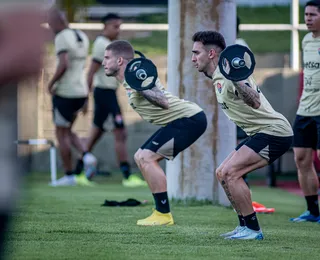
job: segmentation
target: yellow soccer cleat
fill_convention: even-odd
[[[90,187],[94,186],[94,183],[88,180],[85,174],[85,173],[82,172],[81,174],[75,176],[76,184],[82,186],[92,186]]]
[[[173,225],[174,223],[173,217],[171,213],[162,213],[154,209],[152,215],[144,219],[139,220],[137,221],[137,225],[144,226],[158,226],[165,225],[163,226]]]
[[[137,175],[133,174],[131,174],[128,179],[123,179],[122,182],[123,186],[128,187],[146,187],[149,185],[146,182]]]

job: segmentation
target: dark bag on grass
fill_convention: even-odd
[[[104,204],[100,205],[103,206],[111,206],[109,207],[121,206],[130,207],[142,205],[143,203],[135,199],[130,198],[130,199],[125,200],[127,201],[123,201],[117,202],[119,201],[113,201],[105,200]]]

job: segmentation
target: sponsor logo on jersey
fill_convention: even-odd
[[[320,62],[308,61],[310,62],[305,62],[304,64],[304,68],[309,69],[320,69]]]

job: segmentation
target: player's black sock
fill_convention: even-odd
[[[245,226],[245,221],[243,216],[242,215],[238,215],[239,223],[240,226]]]
[[[309,213],[317,217],[319,216],[319,210],[318,195],[313,195],[309,196],[305,196],[305,197],[307,204],[308,210],[311,212]]]
[[[74,174],[78,175],[82,172],[84,168],[84,164],[82,159],[78,159],[76,165],[74,172]]]
[[[72,171],[67,171],[66,170],[65,175],[69,176],[74,174],[74,172]]]
[[[120,165],[120,169],[125,179],[128,179],[131,174],[131,171],[130,166],[128,162],[121,162]]]
[[[244,216],[244,220],[247,227],[250,229],[257,231],[261,230],[260,229],[257,217],[255,212],[247,216]]]
[[[167,192],[163,192],[159,193],[155,193],[153,194],[155,202],[156,208],[156,210],[162,213],[168,213],[170,212],[170,208],[169,203]]]

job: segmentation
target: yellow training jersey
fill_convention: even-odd
[[[160,89],[164,94],[168,100],[169,105],[169,109],[164,109],[160,107],[156,106],[152,104],[147,100],[138,92],[133,89],[125,82],[123,84],[126,90],[129,99],[129,103],[134,110],[145,120],[153,124],[158,125],[164,126],[173,121],[185,117],[191,117],[196,114],[203,110],[196,104],[179,98],[173,95],[169,92],[165,90],[158,78],[156,82],[156,87]]]
[[[119,87],[119,83],[116,79],[115,77],[109,77],[105,75],[105,71],[102,65],[101,66],[98,71],[94,74],[93,82],[93,86],[105,89],[116,89]],[[93,60],[102,64],[102,63],[104,56],[105,51],[106,47],[112,42],[110,40],[103,36],[98,36],[94,42],[93,44],[92,57]]]
[[[77,98],[86,97],[88,94],[88,88],[87,84],[85,71],[86,59],[88,54],[89,42],[88,38],[85,33],[79,30],[74,30],[67,28],[57,34],[55,38],[55,46],[56,56],[63,52],[67,52],[69,60],[68,68],[60,79],[56,82],[54,86],[56,95],[63,97],[70,98]]]
[[[233,82],[225,78],[221,73],[218,66],[212,77],[213,85],[215,89],[217,100],[227,117],[235,123],[247,133],[247,135],[251,136],[257,133],[263,133],[276,136],[284,137],[293,135],[292,127],[286,118],[281,114],[275,111],[259,89],[252,76],[248,80],[250,87],[259,92],[261,105],[257,110],[247,105],[238,95]]]
[[[316,38],[312,37],[312,33],[308,33],[304,38],[302,42],[303,56],[303,63],[304,83],[304,87],[299,106],[297,114],[303,116],[320,116],[320,37]]]

